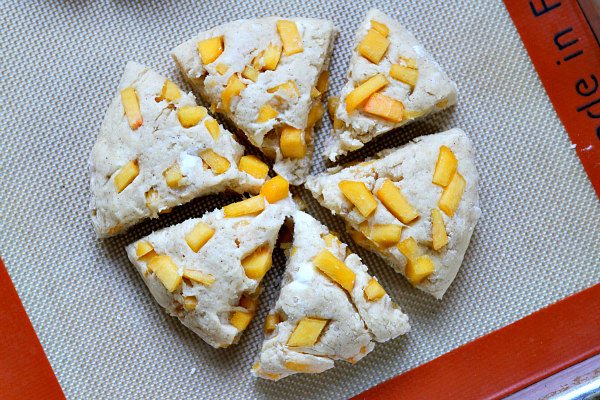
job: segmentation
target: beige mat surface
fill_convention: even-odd
[[[441,1],[427,0],[355,2],[333,1],[161,1],[5,1],[0,4],[1,84],[2,124],[0,130],[0,252],[66,395],[73,399],[111,398],[290,399],[347,398],[557,300],[600,281],[600,204],[556,115],[501,1]],[[461,271],[442,303],[416,291],[376,257],[354,247],[411,319],[414,328],[407,336],[380,346],[356,366],[340,362],[336,369],[316,376],[296,376],[274,383],[253,379],[249,370],[262,340],[262,322],[267,308],[274,300],[285,259],[279,255],[268,277],[259,314],[238,345],[224,350],[212,349],[157,306],[126,256],[124,245],[154,230],[200,214],[236,199],[216,196],[196,201],[156,221],[146,223],[122,236],[101,242],[95,239],[89,217],[87,160],[97,132],[127,60],[136,60],[181,81],[167,51],[199,31],[233,19],[269,15],[322,17],[332,19],[340,30],[332,62],[331,94],[341,88],[355,28],[369,7],[374,5],[400,20],[418,37],[459,85],[459,105],[373,142],[353,157],[363,157],[418,136],[453,127],[464,128],[474,141],[481,178],[480,191],[482,214]],[[303,192],[310,212],[335,230],[342,231],[342,222],[330,216]],[[317,134],[319,146],[332,127],[327,119]],[[322,159],[317,159],[313,174],[324,169]]]

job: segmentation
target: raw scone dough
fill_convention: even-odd
[[[321,101],[322,93],[316,93],[314,89],[322,73],[327,71],[330,56],[337,31],[329,20],[302,18],[291,18],[285,20],[294,23],[301,37],[303,51],[286,56],[285,46],[274,70],[265,69],[262,55],[269,45],[276,46],[281,51],[282,41],[277,28],[277,22],[285,19],[279,17],[267,17],[255,19],[233,21],[201,33],[174,49],[172,55],[185,79],[211,106],[230,120],[243,131],[251,143],[259,148],[269,157],[275,160],[274,170],[294,185],[303,184],[310,168],[313,149],[312,136],[312,126],[321,119],[323,107]],[[306,145],[306,154],[299,158],[284,157],[280,144],[280,134],[285,125],[302,130],[302,137]],[[197,46],[202,40],[222,37],[222,53],[213,61],[204,65]],[[223,94],[232,76],[242,82],[245,87],[231,99],[229,110],[223,100]],[[260,109],[267,105],[273,108],[277,115],[262,122],[257,121]],[[250,79],[244,70],[254,65],[255,78]],[[295,89],[276,88],[289,82],[295,85]]]
[[[416,38],[396,21],[380,11],[373,9],[368,12],[357,33],[352,57],[350,63],[346,84],[341,91],[339,104],[336,109],[334,123],[336,128],[327,146],[326,154],[332,162],[339,156],[358,149],[375,137],[428,114],[448,107],[456,103],[456,86],[442,70],[440,66],[416,39]],[[386,77],[388,84],[377,92],[402,103],[404,110],[401,121],[395,122],[367,113],[360,106],[348,114],[346,107],[346,98],[355,88],[377,74],[381,74]],[[370,61],[356,51],[359,45],[373,26],[371,20],[387,25],[388,31],[389,46],[383,57],[377,64]],[[419,75],[414,87],[391,76],[390,71],[393,64],[406,67],[412,63]]]
[[[278,300],[267,318],[275,318],[276,324],[268,330],[259,357],[253,368],[253,373],[259,377],[275,380],[297,373],[318,373],[334,367],[334,360],[344,360],[355,363],[371,351],[376,342],[384,342],[409,332],[408,318],[382,289],[377,299],[367,300],[365,289],[373,278],[367,273],[367,268],[356,254],[347,254],[347,247],[328,231],[326,227],[304,212],[296,211],[293,217],[294,225],[293,246],[289,254]],[[327,250],[356,275],[349,292],[315,267],[313,261],[323,250]],[[290,338],[301,323],[307,319],[323,324],[325,328],[316,331],[316,342],[309,346],[292,346]]]
[[[441,299],[458,272],[475,226],[481,212],[479,208],[478,189],[479,178],[475,163],[474,149],[467,135],[461,129],[453,129],[448,131],[415,139],[415,141],[397,149],[387,150],[379,154],[377,159],[343,169],[339,168],[309,179],[306,185],[320,204],[344,219],[358,243],[383,257],[398,272],[406,276],[407,259],[396,245],[387,248],[379,246],[365,236],[363,233],[377,224],[393,224],[402,226],[401,241],[411,237],[418,243],[421,253],[429,256],[435,267],[434,273],[414,286]],[[444,188],[432,183],[432,179],[441,146],[446,146],[451,149],[458,161],[457,171],[467,182],[462,197],[453,217],[441,212],[449,241],[446,246],[436,251],[432,247],[432,210],[439,208],[439,201]],[[406,199],[418,212],[419,217],[407,224],[401,223],[381,202],[375,195],[387,178],[399,188]],[[366,219],[345,196],[338,185],[343,180],[362,182],[374,196],[377,206],[374,212]],[[364,230],[364,224],[368,224],[369,228]]]
[[[187,220],[182,223],[156,232],[128,246],[127,253],[130,260],[135,266],[157,302],[171,315],[176,317],[186,326],[215,348],[225,347],[237,342],[242,332],[230,322],[234,313],[241,312],[253,317],[260,286],[260,279],[251,279],[246,275],[242,260],[259,248],[270,248],[269,255],[275,245],[281,225],[295,207],[290,197],[273,204],[265,203],[265,209],[256,216],[244,216],[233,218],[226,218],[222,209],[207,213],[201,218]],[[184,277],[170,292],[166,287],[171,281],[163,276],[163,281],[157,273],[150,268],[153,257],[168,256],[177,267],[176,274]],[[195,253],[186,240],[186,236],[199,223],[204,223],[214,230],[214,235]],[[212,284],[203,284],[186,277],[188,270],[198,271],[215,279]],[[149,244],[153,250],[143,254],[148,248],[140,253],[136,251],[140,243]]]
[[[240,193],[258,191],[264,181],[239,170],[237,165],[244,152],[243,146],[236,142],[232,134],[218,124],[207,114],[194,126],[184,129],[177,116],[182,107],[196,106],[194,95],[178,91],[179,97],[170,101],[160,97],[167,78],[137,63],[129,62],[126,67],[116,95],[107,112],[91,154],[90,163],[90,177],[92,221],[98,238],[103,238],[116,234],[148,217],[156,218],[158,214],[200,196],[230,190]],[[143,123],[133,130],[124,111],[121,92],[127,88],[134,88]],[[211,149],[230,163],[228,171],[218,174],[212,171],[200,157],[200,152]],[[129,162],[137,162],[138,174],[119,194],[115,182],[118,175]],[[164,173],[173,166],[179,170],[181,177],[177,187],[168,187]],[[219,137],[215,140],[206,126],[207,122],[218,125]]]

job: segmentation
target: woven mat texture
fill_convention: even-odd
[[[357,2],[331,1],[125,1],[27,1],[5,0],[0,3],[1,46],[0,95],[3,122],[0,129],[0,252],[66,395],[72,399],[185,399],[330,399],[347,398],[560,299],[600,281],[600,205],[565,132],[550,103],[512,23],[501,1],[423,0]],[[262,323],[267,308],[274,302],[285,259],[279,254],[267,279],[259,314],[238,345],[219,351],[208,346],[157,306],[126,256],[123,246],[153,231],[235,201],[235,196],[213,196],[198,200],[156,220],[142,224],[121,237],[103,241],[95,240],[88,212],[88,156],[127,60],[142,62],[182,83],[168,51],[195,33],[233,19],[271,15],[331,18],[340,30],[332,61],[330,94],[335,94],[342,86],[355,29],[371,5],[391,14],[413,32],[459,85],[459,105],[381,138],[345,160],[369,156],[381,149],[399,145],[414,137],[458,126],[466,130],[475,144],[480,175],[481,216],[460,273],[441,303],[414,289],[376,257],[353,246],[412,320],[413,330],[405,337],[383,344],[357,365],[340,362],[335,369],[319,375],[294,376],[275,383],[254,379],[249,371],[262,339]],[[343,225],[303,192],[309,211],[334,230],[343,232]],[[332,126],[327,118],[317,134],[317,153]],[[313,174],[325,169],[322,158],[316,157]]]

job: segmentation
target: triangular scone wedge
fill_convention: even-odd
[[[262,279],[271,266],[271,258],[280,228],[295,207],[289,195],[271,204],[265,199],[268,195],[259,195],[206,214],[202,218],[192,219],[154,233],[128,246],[127,253],[157,302],[210,345],[217,348],[226,347],[236,342],[255,314]]]
[[[330,99],[330,108],[334,113],[334,133],[327,147],[326,154],[333,162],[339,156],[358,149],[375,137],[428,114],[445,108],[456,103],[456,86],[444,72],[439,65],[410,32],[385,14],[373,9],[368,12],[357,33],[346,84],[340,93],[340,97]]]
[[[306,185],[320,204],[345,220],[356,242],[386,259],[396,271],[406,276],[416,287],[441,299],[458,272],[475,226],[480,214],[478,194],[479,175],[476,169],[474,150],[470,140],[462,130],[454,129],[441,133],[417,138],[414,142],[399,148],[380,153],[379,158],[346,168],[338,168],[321,175],[310,178]]]
[[[293,217],[294,226],[293,247],[289,250],[287,266],[284,275],[278,300],[266,319],[265,330],[266,336],[258,359],[253,368],[253,373],[259,377],[275,380],[297,373],[318,373],[334,367],[334,360],[345,360],[352,363],[357,362],[374,348],[376,342],[384,342],[409,332],[408,318],[392,300],[375,278],[368,274],[367,269],[358,256],[348,251],[346,246],[323,225],[306,213],[297,210]]]
[[[148,217],[155,218],[160,213],[204,195],[230,190],[240,193],[248,192],[256,193],[260,188],[268,171],[268,166],[261,162],[260,172],[248,168],[248,160],[238,166],[244,153],[244,147],[235,140],[234,136],[210,117],[204,107],[197,106],[193,95],[182,92],[171,81],[142,65],[130,61],[126,67],[116,95],[107,112],[90,157],[90,179],[92,220],[97,236],[101,238],[116,234]],[[258,161],[255,157],[246,155],[245,159]]]
[[[294,185],[303,184],[309,171],[314,147],[312,137],[313,126],[320,121],[324,109],[321,100],[327,88],[327,69],[337,30],[330,21],[321,19],[266,17],[255,19],[233,21],[201,33],[174,49],[172,55],[184,77],[189,83],[212,107],[231,121],[244,133],[251,143],[261,149],[269,158],[274,159],[274,170]]]

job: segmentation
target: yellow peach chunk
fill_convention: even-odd
[[[166,255],[157,255],[148,262],[148,268],[155,273],[157,277],[169,292],[174,292],[181,283],[182,277],[178,271],[178,267],[170,257]]]
[[[178,164],[174,164],[166,170],[163,173],[167,186],[171,188],[176,188],[180,186],[180,182],[184,177],[182,173]]]
[[[381,74],[377,74],[366,81],[354,89],[346,98],[346,110],[349,114],[353,111],[365,101],[374,93],[378,91],[384,87],[389,83],[386,77]]]
[[[157,204],[159,200],[159,196],[157,190],[154,188],[150,188],[145,194],[145,204],[148,209],[153,213],[157,212]]]
[[[382,36],[387,37],[389,33],[389,28],[384,24],[380,22],[373,20],[370,21],[371,25],[371,28],[375,30],[381,34]]]
[[[114,179],[114,185],[116,189],[117,193],[121,193],[128,185],[132,183],[139,174],[139,166],[137,160],[133,160],[126,163],[116,175]]]
[[[405,269],[405,274],[411,283],[416,284],[420,283],[434,272],[435,266],[433,262],[430,257],[426,255],[418,256],[414,261],[408,263]]]
[[[329,72],[327,71],[322,71],[318,79],[315,87],[320,93],[324,93],[326,92],[328,88]]]
[[[209,64],[213,62],[223,53],[224,49],[224,41],[222,36],[221,36],[200,41],[197,45],[198,52],[199,52],[203,65]]]
[[[386,293],[384,289],[381,285],[375,278],[371,278],[368,283],[366,287],[364,288],[364,292],[365,296],[368,301],[376,301],[382,298]]]
[[[379,63],[385,54],[390,43],[389,39],[387,38],[378,31],[374,29],[370,29],[366,35],[363,39],[359,44],[357,48],[358,53],[362,56],[370,61],[375,64]]]
[[[343,180],[337,185],[347,199],[356,207],[363,217],[367,218],[376,210],[378,203],[364,183],[355,181]]]
[[[136,248],[136,256],[138,259],[144,256],[149,253],[149,252],[154,250],[154,247],[147,241],[141,241],[137,243]]]
[[[314,86],[311,90],[311,98],[314,99],[315,99],[321,95],[321,92],[317,89]]]
[[[245,88],[246,86],[240,79],[237,74],[233,74],[229,79],[227,85],[223,91],[221,95],[221,99],[225,110],[230,111],[231,102],[234,97],[239,95]]]
[[[306,317],[299,321],[289,338],[286,344],[290,347],[309,347],[315,345],[323,330],[329,321],[325,319]]]
[[[405,256],[408,261],[415,259],[421,255],[421,251],[416,240],[412,237],[408,237],[408,238],[399,243],[397,247],[401,253]]]
[[[246,79],[248,79],[254,82],[256,82],[258,79],[259,72],[254,68],[251,66],[245,66],[244,70],[242,71],[241,76]]]
[[[312,365],[306,364],[301,363],[296,361],[285,361],[284,366],[286,369],[297,372],[303,373],[307,373],[316,372],[316,370]]]
[[[393,64],[390,69],[389,75],[393,78],[409,85],[412,87],[415,87],[418,79],[418,70],[408,67],[397,64]]]
[[[217,64],[215,69],[220,75],[224,75],[228,70],[229,69],[229,65],[222,63],[218,63],[220,64]]]
[[[211,118],[205,121],[205,126],[215,141],[216,140],[217,140],[220,134],[220,127],[218,123],[215,119]]]
[[[264,104],[266,105],[261,106],[258,113],[258,116],[256,121],[260,123],[266,122],[274,118],[278,115],[278,111],[268,104]]]
[[[228,205],[223,208],[225,218],[231,218],[238,217],[246,215],[257,214],[263,211],[265,207],[265,200],[263,195],[257,195],[248,199]]]
[[[229,170],[231,164],[228,159],[218,154],[211,149],[206,149],[199,154],[203,161],[206,162],[212,171],[217,175],[221,174]]]
[[[192,251],[196,253],[214,236],[215,230],[211,226],[204,222],[198,222],[190,232],[186,234],[184,239]]]
[[[412,58],[404,57],[400,56],[402,57],[399,57],[399,62],[405,65],[406,67],[414,69],[417,69],[417,63],[416,59]]]
[[[334,244],[338,247],[341,243],[338,238],[338,237],[331,233],[329,233],[321,237],[325,242],[328,247],[332,247]]]
[[[276,22],[277,30],[283,45],[283,53],[287,56],[302,52],[303,50],[302,38],[294,21],[280,20]]]
[[[205,273],[197,270],[185,269],[183,273],[183,277],[195,282],[199,283],[205,286],[210,286],[214,283],[216,279],[210,274]]]
[[[269,203],[274,203],[278,201],[288,197],[289,193],[289,183],[286,179],[279,175],[267,181],[261,188],[260,193],[262,195],[266,198]]]
[[[438,203],[439,208],[448,216],[452,217],[458,207],[463,195],[466,186],[466,182],[464,178],[457,172],[456,172],[448,185],[444,190],[442,194]]]
[[[391,180],[386,179],[380,188],[377,192],[377,197],[391,213],[403,223],[408,224],[419,216],[417,211],[408,201],[404,196],[399,188],[395,186]]]
[[[265,325],[264,329],[265,333],[270,333],[274,331],[276,327],[281,321],[279,314],[268,314],[265,321]]]
[[[401,238],[402,226],[393,224],[376,224],[371,227],[370,234],[370,239],[379,245],[383,247],[389,247],[398,244]]]
[[[179,121],[184,128],[189,128],[194,126],[198,124],[208,113],[206,108],[201,106],[184,106],[179,109],[177,115]]]
[[[164,100],[172,102],[180,98],[181,94],[179,89],[176,84],[168,79],[166,79],[161,91],[161,96],[160,94],[159,101]]]
[[[337,283],[348,292],[351,292],[354,286],[356,276],[354,272],[328,250],[324,249],[313,259],[313,265],[333,281]]]
[[[239,170],[243,171],[254,177],[258,179],[264,179],[267,175],[269,171],[269,166],[257,157],[253,155],[245,155],[240,158],[240,161],[238,166]]]
[[[419,117],[425,115],[427,111],[425,110],[410,110],[404,109],[403,112],[403,119],[405,120],[410,119],[414,119]]]
[[[234,326],[238,331],[244,331],[250,323],[253,317],[253,313],[239,311],[235,311],[230,318],[230,324]]]
[[[299,90],[296,83],[292,79],[274,87],[267,89],[267,93],[273,93],[282,92],[286,97],[291,98],[297,98],[299,95]]]
[[[385,95],[379,93],[375,93],[370,96],[363,106],[363,111],[367,113],[371,114],[396,123],[402,121],[404,107],[402,102]]]
[[[135,130],[141,126],[143,122],[143,118],[141,114],[140,106],[138,97],[136,91],[133,87],[127,87],[121,91],[121,101],[123,105],[124,111],[131,129]]]
[[[197,306],[198,302],[196,297],[190,296],[185,296],[183,305],[185,310],[190,312],[195,310]]]
[[[286,158],[303,158],[306,154],[306,150],[307,150],[302,131],[290,126],[286,126],[281,129],[280,136],[280,145],[282,156]]]
[[[451,149],[446,146],[441,146],[439,152],[433,176],[432,183],[445,187],[449,184],[455,173],[458,165],[458,161]]]
[[[307,119],[307,129],[312,129],[322,118],[324,113],[324,109],[323,105],[320,101],[316,101],[313,105],[310,110]]]
[[[242,260],[241,263],[247,277],[254,280],[260,281],[272,266],[272,248],[267,244],[256,249]]]
[[[445,225],[442,214],[438,209],[433,209],[431,214],[432,228],[432,246],[434,250],[439,250],[445,246],[448,242],[448,238]]]
[[[263,59],[263,68],[266,70],[275,70],[279,62],[281,56],[282,50],[281,46],[276,45],[270,43],[267,47],[264,54]]]

